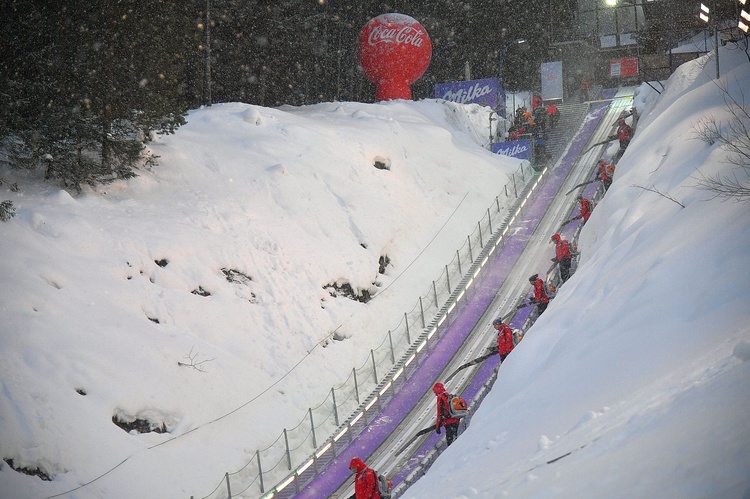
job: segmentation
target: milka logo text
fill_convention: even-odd
[[[528,152],[529,148],[528,146],[521,144],[514,144],[514,145],[506,148],[502,148],[498,149],[497,154],[509,156],[514,157],[520,156]]]
[[[478,82],[467,89],[459,89],[454,92],[449,90],[444,94],[442,98],[451,102],[464,103],[472,102],[483,96],[488,94],[492,91],[492,87],[488,85],[481,86]]]
[[[422,31],[410,26],[406,26],[395,28],[389,28],[379,25],[373,28],[368,37],[368,45],[374,45],[381,43],[409,44],[418,47],[422,46],[424,40]]]

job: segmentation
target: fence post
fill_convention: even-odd
[[[340,423],[339,424],[339,419],[335,395],[335,390],[332,386],[331,392],[333,403],[334,417],[336,426],[338,427]]]
[[[506,196],[507,199],[509,196],[508,190],[508,186],[509,185],[505,184],[504,188]]]
[[[463,276],[462,268],[461,267],[460,254],[458,250],[457,249],[456,254],[457,260],[459,272],[459,275]]]
[[[422,298],[420,295],[419,299],[420,311],[422,327],[424,329],[426,326],[424,314],[424,310],[423,305]],[[408,321],[407,323],[407,340],[409,344],[411,344],[410,337],[409,339],[409,334]]]
[[[448,293],[449,295],[453,292],[451,290],[450,281],[448,267],[449,266],[445,265],[446,277]]]
[[[289,446],[287,429],[285,427],[283,431],[286,449],[286,453],[288,462],[288,469],[291,470],[292,466],[290,450]]]
[[[225,474],[226,485],[227,487],[228,499],[232,499],[231,488],[230,486],[229,475],[227,471]]]
[[[356,368],[353,368],[353,375],[355,387],[355,396],[358,404],[361,403],[359,394],[357,378],[356,372]]]
[[[395,364],[395,354],[392,337],[391,331],[389,329],[388,333],[389,341],[391,349],[392,359],[392,363]]]
[[[316,439],[314,422],[313,417],[312,410],[313,409],[309,408],[309,415],[310,419],[312,436],[313,442],[313,449],[317,449],[317,444]]]
[[[515,174],[512,174],[512,178],[514,190],[514,194],[517,199],[518,197],[518,189],[516,183]]]
[[[375,350],[371,349],[371,355],[373,370],[374,375],[374,379],[376,386],[378,383],[377,372],[376,368],[376,364],[374,355],[374,351]]]
[[[481,226],[481,221],[478,221],[478,225],[480,244],[480,248],[483,248],[484,244],[483,243],[482,233]]]
[[[525,178],[523,168],[523,164],[521,164],[520,170],[522,181],[526,182],[525,181]]]
[[[501,210],[499,200],[499,196],[495,196],[497,197],[495,199],[498,213],[500,213]]]
[[[467,236],[468,245],[469,253],[469,261],[472,262],[474,261],[473,256],[471,242],[470,236]]]
[[[491,219],[490,209],[488,207],[487,212],[489,224],[490,235],[492,235],[493,231]]]
[[[260,453],[259,450],[256,450],[256,455],[258,462],[260,484],[260,486],[261,493],[265,492],[264,488],[263,473],[262,469]]]
[[[439,309],[438,299],[437,294],[435,281],[434,280],[432,281],[434,297],[435,306]]]

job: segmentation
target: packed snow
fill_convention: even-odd
[[[17,216],[0,226],[2,333],[0,337],[0,497],[200,498],[301,418],[357,366],[453,256],[519,163],[487,151],[489,116],[481,107],[428,100],[372,104],[336,103],[274,109],[236,103],[192,111],[175,135],[158,137],[149,145],[160,164],[132,179],[72,194],[37,181],[39,175],[1,169],[5,182],[18,182],[19,192],[1,192],[16,205]],[[697,187],[700,176],[731,171],[724,148],[696,138],[695,125],[709,115],[725,126],[731,118],[713,75],[713,55],[709,54],[679,68],[661,95],[645,84],[638,89],[636,105],[641,115],[636,136],[618,165],[614,183],[581,233],[581,265],[502,367],[498,380],[466,430],[404,497],[746,497],[750,492],[750,307],[750,221],[747,203],[724,201]],[[747,107],[750,67],[745,53],[729,45],[721,49],[722,84]],[[125,432],[112,419],[160,421],[167,433]],[[366,303],[331,294],[329,286],[347,284],[374,297]],[[12,467],[42,470],[52,481],[14,471]],[[378,269],[381,256],[391,259],[383,275]]]

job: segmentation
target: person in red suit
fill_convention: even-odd
[[[627,124],[624,118],[620,118],[618,121],[617,137],[619,141],[620,147],[615,157],[615,162],[623,155],[625,150],[629,144],[633,136],[634,132],[633,128]]]
[[[450,410],[450,404],[449,395],[442,383],[438,382],[433,385],[433,391],[437,398],[436,434],[441,434],[441,427],[445,427],[446,433],[446,440],[448,447],[453,442],[457,435],[460,419],[451,417]]]
[[[588,220],[592,213],[592,209],[591,202],[586,198],[580,195],[576,198],[580,204],[580,214],[574,219],[583,219],[584,225]]]
[[[534,295],[530,301],[532,303],[536,304],[537,317],[539,317],[546,309],[549,303],[549,298],[546,293],[544,286],[544,281],[538,277],[538,273],[529,277],[529,281],[534,288]]]
[[[562,283],[566,282],[570,276],[570,270],[572,258],[569,243],[567,240],[562,239],[560,235],[556,233],[551,238],[555,245],[555,257],[551,260],[559,265],[561,282]]]
[[[378,485],[378,479],[374,470],[366,466],[364,462],[359,457],[355,457],[350,462],[349,468],[355,475],[354,483],[355,485],[355,491],[354,495],[350,496],[350,499],[380,499],[380,495]]]
[[[498,331],[497,346],[499,356],[501,364],[509,354],[514,349],[513,332],[509,325],[503,322],[502,318],[500,317],[493,321],[493,327]]]
[[[614,172],[615,168],[615,165],[611,163],[608,163],[604,160],[600,160],[598,164],[598,171],[597,175],[602,183],[605,193],[611,185]]]

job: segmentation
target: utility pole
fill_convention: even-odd
[[[205,76],[204,89],[205,93],[204,98],[204,104],[209,106],[212,104],[211,81],[211,49],[210,28],[211,24],[210,11],[210,0],[206,0],[205,27],[205,48],[206,52],[205,65]]]
[[[713,15],[714,33],[714,38],[716,53],[716,80],[720,79],[719,62],[719,38],[718,34],[719,30],[718,21],[718,14],[716,8],[716,0],[712,0]]]

